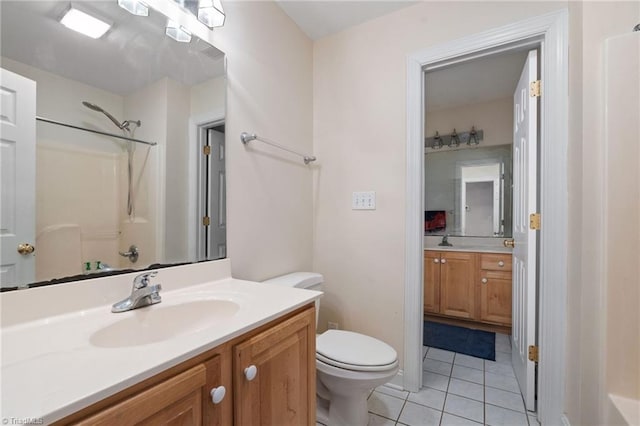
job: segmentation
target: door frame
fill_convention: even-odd
[[[224,109],[219,109],[190,117],[189,122],[189,146],[188,169],[188,186],[187,203],[188,207],[187,224],[187,250],[188,260],[193,262],[198,261],[198,246],[200,238],[198,229],[202,219],[200,204],[202,187],[202,183],[200,177],[200,164],[202,156],[201,139],[201,134],[204,129],[224,123],[226,119],[226,114]]]
[[[406,177],[404,355],[403,386],[405,390],[416,391],[422,386],[423,280],[424,152],[424,69],[436,67],[438,63],[472,59],[523,46],[537,44],[541,46],[543,93],[541,100],[540,129],[540,211],[543,225],[539,233],[539,303],[538,344],[540,348],[538,370],[538,419],[544,424],[567,423],[564,417],[566,309],[568,224],[567,168],[568,124],[568,10],[562,9],[556,11],[448,42],[415,52],[407,57],[407,172]]]

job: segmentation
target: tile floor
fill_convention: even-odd
[[[384,426],[403,425],[416,426],[439,425],[443,426],[484,424],[494,426],[504,425],[515,426],[537,426],[538,422],[532,414],[526,412],[523,401],[511,364],[511,349],[509,336],[496,333],[496,361],[488,361],[478,358],[434,348],[423,347],[423,388],[417,393],[396,390],[385,386],[378,387],[371,394],[368,401],[370,426]]]

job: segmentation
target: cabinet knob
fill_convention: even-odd
[[[433,259],[433,262],[437,264],[437,262],[438,264],[440,260],[436,258],[437,259]]]
[[[441,263],[444,264],[446,263],[446,259],[441,259]]]
[[[245,376],[248,381],[251,381],[256,377],[257,373],[257,367],[254,365],[250,365],[249,367],[245,368],[244,372]]]
[[[498,264],[499,267],[503,267],[504,265],[504,261],[499,261]]]
[[[214,388],[210,391],[211,399],[214,405],[215,404],[219,404],[224,398],[226,394],[226,390],[224,386],[220,386],[215,388]]]
[[[488,279],[486,278],[482,278],[481,281],[484,285],[485,284],[488,282]]]

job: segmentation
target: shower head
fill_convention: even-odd
[[[112,115],[99,106],[95,104],[86,101],[82,101],[82,104],[86,107],[92,110],[103,113],[105,115],[120,129],[128,129],[129,122],[127,120],[123,123],[121,123]]]

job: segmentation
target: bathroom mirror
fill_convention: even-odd
[[[77,279],[120,270],[143,269],[153,266],[226,258],[226,212],[224,136],[226,90],[224,53],[180,27],[167,30],[170,23],[167,17],[153,9],[148,9],[148,16],[137,16],[120,7],[118,1],[0,1],[1,28],[1,68],[36,82],[36,123],[35,170],[20,170],[20,176],[31,176],[35,181],[34,240],[19,241],[35,246],[35,252],[22,257],[29,272],[23,280],[4,265],[0,280],[3,290],[70,277]],[[95,39],[71,30],[59,22],[71,6],[111,25],[105,34]],[[3,188],[11,182],[3,176]]]
[[[511,145],[495,145],[497,146],[476,147],[434,152],[427,151],[425,158],[425,235],[441,235],[487,237],[511,237],[512,229],[512,162]]]

